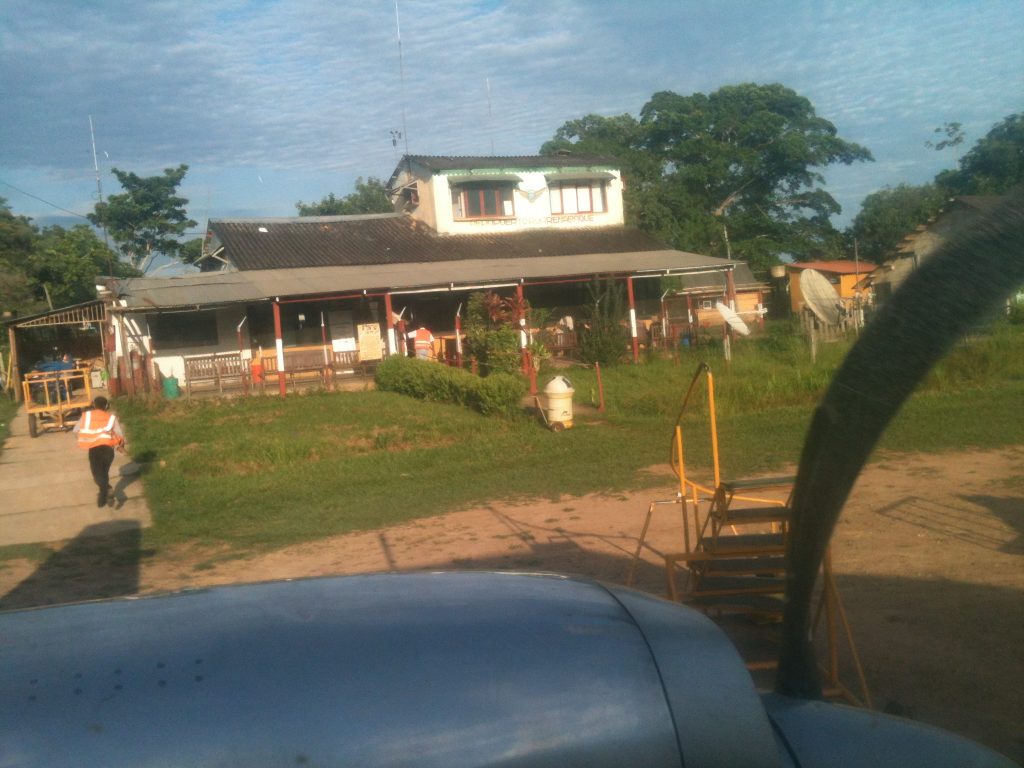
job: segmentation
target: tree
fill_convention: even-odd
[[[919,224],[926,221],[940,210],[947,196],[934,183],[917,186],[901,184],[894,188],[887,188],[868,195],[861,204],[861,208],[848,231],[849,237],[856,239],[861,257],[871,260],[881,260],[888,256],[903,238]]]
[[[765,268],[784,254],[806,259],[835,255],[841,239],[828,218],[841,210],[839,204],[822,187],[825,181],[820,169],[835,163],[849,164],[873,159],[867,149],[839,138],[833,124],[817,115],[810,101],[780,84],[726,86],[713,93],[683,96],[667,91],[656,93],[641,110],[639,122],[627,115],[611,118],[591,116],[564,124],[541,152],[603,153],[617,158],[630,177],[626,192],[627,221],[657,235],[682,249],[748,260],[755,268]]]
[[[181,244],[179,252],[179,257],[185,264],[193,264],[201,258],[204,238],[194,238]]]
[[[49,306],[60,307],[85,302],[96,298],[96,276],[103,275],[122,277],[139,273],[128,265],[118,261],[112,252],[96,235],[92,228],[83,224],[67,229],[57,226],[45,228],[39,235],[30,258],[31,275],[38,291],[42,291]]]
[[[296,205],[299,216],[319,216],[391,213],[394,209],[385,185],[379,178],[371,176],[364,181],[361,176],[356,179],[354,192],[339,199],[331,192],[319,202],[307,204],[299,201]]]
[[[36,309],[38,302],[35,296],[34,285],[31,277],[29,260],[38,234],[30,219],[13,213],[4,198],[0,197],[0,310],[12,310],[22,313]]]
[[[926,141],[925,146],[939,151],[958,146],[963,142],[965,136],[960,122],[948,122],[934,129],[933,133],[946,136],[946,138],[936,142]]]
[[[177,196],[176,192],[189,167],[183,163],[176,168],[168,168],[159,176],[143,177],[114,168],[110,170],[126,192],[110,196],[107,201],[98,203],[88,218],[95,225],[104,227],[133,267],[144,268],[155,254],[160,253],[177,258],[182,245],[177,238],[197,223],[187,217],[185,207],[188,203],[187,199]]]
[[[1024,182],[1024,114],[1011,114],[998,123],[961,158],[957,169],[940,172],[934,182],[950,195],[997,195],[1006,193],[1015,186]]]

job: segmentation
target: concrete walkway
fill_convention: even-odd
[[[96,504],[97,489],[92,479],[86,452],[78,448],[71,432],[41,431],[36,439],[29,436],[27,415],[22,405],[10,426],[10,433],[0,453],[0,546],[68,540],[88,533],[85,529],[98,524],[123,522],[126,527],[149,527],[151,516],[142,491],[142,484],[137,473],[122,473],[122,469],[131,463],[128,455],[117,453],[111,471],[111,483],[114,488],[115,505],[99,508]],[[95,530],[110,533],[117,525],[99,525]]]

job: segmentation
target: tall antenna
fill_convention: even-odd
[[[400,27],[398,0],[395,0],[395,6],[396,26],[398,46],[400,71],[400,85],[402,124],[402,137],[404,142],[405,154],[407,158],[409,153],[408,144],[408,133],[406,123],[406,106],[404,74],[404,67]]]
[[[97,189],[97,195],[98,203],[102,204],[103,200],[101,180],[98,164],[98,159],[96,149],[95,136],[92,115],[88,115],[92,150],[94,161],[94,166]],[[103,232],[105,244],[108,250],[108,270],[113,277],[112,263],[109,256],[110,252],[108,233],[102,217],[100,217],[100,224]]]

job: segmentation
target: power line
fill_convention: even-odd
[[[66,209],[51,202],[19,188],[12,184],[0,179],[0,183],[20,193],[61,211],[83,219],[88,219],[88,217],[79,213]]]

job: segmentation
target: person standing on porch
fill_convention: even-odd
[[[422,325],[415,330],[407,333],[407,337],[414,342],[415,357],[422,359],[429,359],[432,355],[434,338],[431,332]]]
[[[126,443],[124,435],[117,417],[108,411],[109,403],[105,397],[99,396],[93,400],[93,408],[84,412],[74,427],[79,447],[88,451],[89,464],[93,479],[98,488],[97,506],[102,507],[112,500],[112,490],[109,483],[109,473],[114,457],[115,448],[124,453]]]

